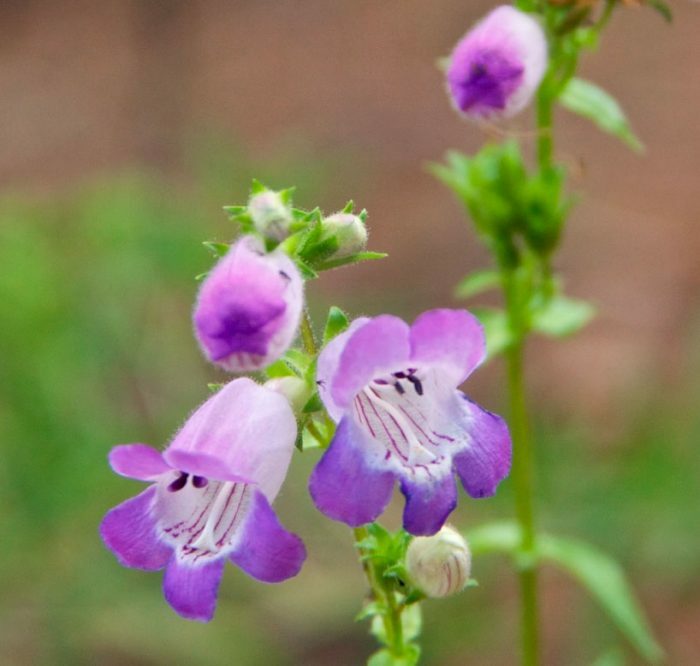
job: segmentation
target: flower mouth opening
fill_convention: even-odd
[[[384,461],[390,461],[413,473],[421,469],[430,477],[431,469],[442,464],[446,459],[443,448],[456,439],[439,431],[446,430],[442,413],[431,390],[434,379],[431,372],[422,372],[419,368],[410,367],[373,378],[355,397],[353,403],[355,420],[371,439],[382,447]]]
[[[191,565],[208,562],[234,547],[237,530],[247,515],[251,499],[251,490],[248,484],[230,481],[220,481],[182,471],[176,471],[165,475],[159,483],[155,506],[159,529],[163,538],[175,548],[177,559]]]

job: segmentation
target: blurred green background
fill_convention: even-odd
[[[452,288],[462,274],[487,262],[453,199],[424,170],[450,146],[474,151],[484,137],[451,115],[434,62],[489,5],[483,2],[273,2],[60,2],[0,4],[0,183],[0,557],[0,663],[15,666],[55,664],[359,665],[374,646],[363,625],[352,624],[365,588],[348,530],[319,516],[306,494],[306,480],[316,455],[297,456],[277,506],[285,524],[305,538],[310,558],[299,577],[283,585],[265,587],[228,566],[216,618],[208,627],[181,620],[164,604],[158,575],[122,569],[100,543],[96,528],[105,510],[138,491],[139,484],[112,475],[105,461],[111,445],[136,441],[163,445],[220,375],[202,361],[191,334],[190,311],[197,286],[193,278],[212,263],[200,241],[229,239],[231,231],[219,207],[244,201],[252,175],[276,187],[298,185],[298,205],[336,210],[350,197],[370,212],[371,249],[390,251],[387,260],[332,273],[307,288],[311,308],[319,317],[333,301],[356,315],[392,311],[410,318],[429,306],[453,305]],[[649,11],[620,11],[600,52],[588,59],[584,73],[618,95],[649,150],[639,159],[577,120],[561,115],[560,152],[585,198],[574,214],[560,265],[573,294],[594,299],[601,313],[597,322],[573,341],[538,341],[531,350],[529,378],[538,431],[538,507],[546,529],[587,539],[622,560],[669,657],[668,663],[692,666],[700,661],[699,499],[700,447],[700,320],[696,177],[700,165],[695,118],[700,91],[689,88],[700,52],[692,25],[698,7],[684,2],[671,29]],[[516,664],[517,606],[513,573],[501,558],[480,558],[473,564],[480,586],[448,601],[425,603],[425,664]],[[584,666],[618,645],[627,664],[639,663],[593,603],[562,574],[544,570],[545,664]],[[510,481],[493,501],[462,501],[453,521],[463,529],[511,514]],[[497,361],[480,370],[466,390],[491,410],[504,410],[502,369]],[[386,521],[397,525],[397,506]]]

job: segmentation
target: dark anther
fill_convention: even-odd
[[[195,475],[192,478],[192,483],[194,487],[199,489],[205,487],[208,483],[208,479],[204,477]]]
[[[378,385],[387,385],[388,383],[386,380],[382,379],[373,379],[374,383]]]
[[[416,392],[419,396],[423,395],[423,389],[421,381],[414,376],[410,375],[407,377],[408,381],[412,383]]]
[[[281,270],[279,271],[279,275],[288,281],[292,280],[291,279],[291,278],[285,271]]]
[[[394,375],[393,376],[398,379],[404,379],[408,376],[403,372],[396,372],[392,374]]]
[[[188,473],[180,472],[178,477],[167,486],[167,491],[175,492],[180,490],[185,487],[188,479]]]
[[[394,387],[399,394],[402,395],[405,393],[405,389],[403,387],[400,383],[401,382],[395,382],[394,385]]]

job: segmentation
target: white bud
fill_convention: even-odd
[[[295,413],[299,413],[303,408],[311,397],[311,393],[306,382],[299,378],[294,376],[287,376],[283,377],[276,377],[265,382],[264,387],[279,393],[287,399]]]
[[[323,230],[324,236],[329,237],[333,236],[337,237],[339,247],[333,256],[338,257],[345,257],[363,251],[366,247],[368,236],[367,230],[365,225],[360,217],[351,213],[339,212],[328,217],[323,220]]]
[[[429,597],[437,598],[449,596],[460,591],[466,586],[471,570],[471,555],[467,542],[457,531],[446,525],[434,536],[414,538],[407,549],[406,565],[413,584]]]
[[[284,240],[289,234],[289,230],[292,220],[291,210],[284,202],[279,193],[271,190],[266,190],[253,195],[250,199],[248,205],[248,211],[258,232],[267,238],[279,241]]]

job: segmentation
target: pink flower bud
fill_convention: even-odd
[[[447,72],[447,85],[454,107],[465,116],[478,119],[510,118],[525,108],[532,98],[542,79],[547,65],[547,42],[542,28],[534,18],[510,6],[504,5],[495,9],[466,34],[456,46],[451,56]]]

